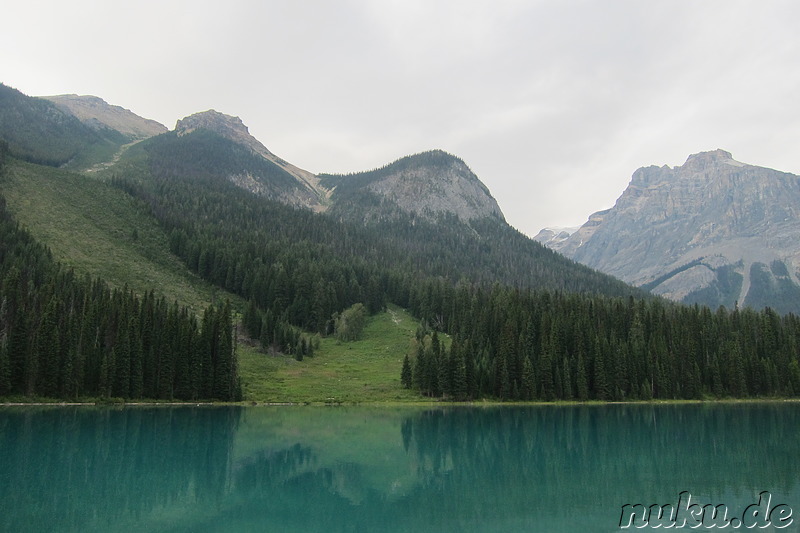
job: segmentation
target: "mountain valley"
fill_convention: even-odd
[[[27,291],[34,299],[22,306],[6,306],[0,316],[0,397],[52,397],[201,399],[326,402],[324,365],[340,360],[382,368],[382,373],[364,372],[381,382],[381,398],[422,398],[526,400],[611,400],[792,394],[800,389],[796,338],[800,331],[796,316],[780,317],[772,311],[715,312],[670,303],[639,289],[548,249],[511,227],[488,189],[460,158],[437,149],[404,157],[375,170],[347,175],[313,174],[278,157],[251,135],[241,119],[210,110],[185,117],[171,130],[93,97],[32,98],[0,85],[0,188],[10,221],[2,227],[15,247],[0,270],[2,296],[14,302]],[[603,237],[610,212],[595,217],[594,227],[555,234],[567,250],[579,233],[591,241]],[[737,292],[736,266],[721,262],[715,288],[725,299]],[[765,286],[756,278],[792,279],[784,258],[746,278],[751,286]],[[260,379],[292,384],[301,369],[315,367],[319,373],[302,390],[262,386]],[[96,340],[73,333],[97,321],[93,305],[114,307]],[[165,325],[181,332],[150,337],[149,307],[170,316]],[[650,169],[636,179],[640,189],[659,189],[669,169]],[[723,154],[686,163],[699,176],[715,165],[725,163]],[[101,299],[82,310],[71,304],[71,295],[85,290]],[[661,219],[685,218],[685,204],[666,202]],[[357,347],[362,330],[378,337],[367,339],[362,358],[340,359]],[[751,340],[737,345],[727,334],[734,319]],[[48,246],[48,252],[23,253],[28,238]],[[113,288],[108,301],[81,278]],[[727,238],[719,227],[701,225],[701,233]],[[351,389],[345,401],[374,400]],[[641,260],[644,271],[658,280],[657,268]],[[175,354],[175,361],[160,364],[158,353]],[[762,339],[776,338],[776,350],[767,350]],[[769,214],[770,227],[784,228],[781,220]],[[737,213],[731,216],[745,228],[750,222]],[[645,202],[631,199],[632,213]],[[403,334],[391,329],[403,322]],[[760,335],[766,327],[777,336]],[[385,352],[373,353],[385,341]]]

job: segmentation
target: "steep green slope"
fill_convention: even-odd
[[[103,280],[89,276],[76,276],[74,271],[53,260],[52,254],[17,223],[9,211],[4,197],[0,195],[0,357],[0,398],[66,398],[71,399],[100,398],[190,400],[206,399],[237,400],[242,396],[235,360],[231,308],[229,304],[207,308],[202,316],[202,330],[198,329],[198,318],[186,308],[154,296],[153,291],[137,297],[131,290],[110,289]]]
[[[250,175],[262,177],[262,186],[269,188],[269,192],[276,196],[298,186],[295,178],[277,165],[255,154],[247,148],[208,130],[197,130],[181,136],[172,131],[140,143],[134,150],[144,150],[149,157],[151,171],[158,177],[177,175],[205,178],[226,179],[233,175],[243,176]]]
[[[107,128],[95,130],[87,126],[75,117],[67,113],[48,100],[30,97],[10,87],[0,84],[0,138],[7,142],[12,155],[28,161],[51,166],[59,166],[67,164],[78,167],[87,166],[99,161],[108,160],[128,139],[119,132]]]
[[[8,165],[4,177],[0,179],[0,190],[6,197],[10,210],[18,221],[31,232],[34,237],[52,250],[55,259],[83,274],[101,277],[113,286],[120,288],[126,285],[141,295],[152,289],[170,301],[177,300],[199,314],[209,303],[230,296],[190,273],[180,261],[170,253],[166,236],[149,214],[128,195],[106,183],[62,170],[12,160]]]

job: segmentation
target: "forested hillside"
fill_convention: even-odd
[[[514,290],[497,286],[488,290],[439,286],[434,294],[413,303],[412,311],[429,323],[438,324],[454,337],[450,349],[445,349],[435,331],[419,330],[416,352],[406,359],[401,375],[404,385],[434,397],[443,396],[459,400],[489,397],[523,400],[613,400],[688,399],[736,397],[793,396],[800,394],[800,366],[797,361],[800,344],[800,319],[794,315],[781,316],[769,308],[759,313],[748,308],[730,312],[722,308],[714,312],[706,307],[681,305],[657,299],[609,298],[588,295]]]
[[[236,400],[240,394],[232,334],[230,305],[206,309],[201,326],[187,308],[155,298],[152,292],[139,297],[128,290],[110,290],[102,280],[79,277],[54,262],[48,250],[36,242],[13,221],[6,208],[5,201],[0,195],[0,397],[101,398],[211,399]]]
[[[496,219],[478,220],[468,225],[452,216],[439,218],[435,223],[401,211],[392,218],[365,225],[342,217],[315,213],[263,199],[237,187],[219,173],[197,171],[195,167],[207,143],[182,142],[180,151],[166,152],[161,144],[175,141],[160,135],[129,151],[113,171],[115,184],[146,202],[169,236],[171,249],[190,269],[211,282],[250,301],[264,316],[264,327],[249,329],[267,345],[275,343],[290,354],[299,336],[290,333],[290,325],[312,333],[328,334],[332,328],[333,314],[361,301],[372,314],[383,308],[387,300],[408,308],[425,288],[427,281],[436,279],[446,287],[462,279],[471,284],[488,287],[497,282],[520,287],[600,293],[619,296],[639,294],[637,290],[569,261],[537,244]]]

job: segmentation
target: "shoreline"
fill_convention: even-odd
[[[684,399],[620,401],[540,401],[508,402],[493,400],[482,400],[463,402],[425,400],[417,401],[386,401],[382,400],[351,402],[292,402],[244,401],[236,402],[202,401],[189,402],[183,401],[122,401],[116,402],[94,401],[36,401],[26,402],[22,401],[4,402],[0,401],[0,407],[157,407],[228,407],[232,406],[247,407],[402,407],[508,407],[541,406],[562,407],[585,406],[634,405],[716,405],[754,403],[793,403],[800,402],[800,398],[728,398],[718,399],[682,400]]]

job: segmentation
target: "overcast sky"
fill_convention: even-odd
[[[592,212],[612,206],[639,166],[681,165],[689,154],[723,147],[741,161],[800,174],[800,1],[605,0],[483,1],[467,0],[266,0],[186,1],[30,0],[5,3],[0,34],[0,81],[32,96],[71,93],[95,95],[173,128],[178,118],[212,108],[241,118],[253,134],[277,155],[311,172],[349,172],[372,169],[412,153],[439,147],[462,158],[491,190],[511,224],[531,236],[544,226],[581,225]]]

